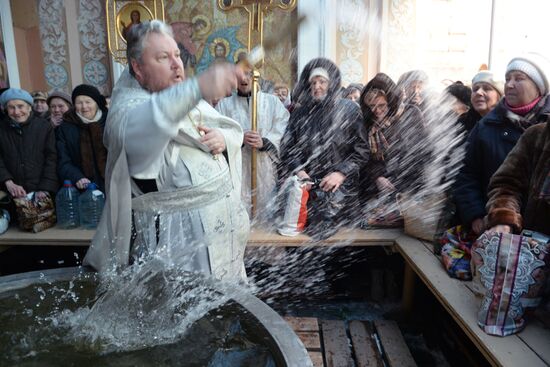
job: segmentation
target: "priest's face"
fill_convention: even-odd
[[[240,93],[245,94],[246,94],[250,93],[252,86],[252,69],[250,68],[245,68],[247,67],[243,68],[243,73],[238,75],[238,83],[237,87]]]
[[[157,92],[174,85],[184,80],[185,76],[179,49],[173,38],[165,34],[151,33],[144,42],[144,46],[141,60],[132,60],[132,65],[136,78],[142,87],[152,92]]]

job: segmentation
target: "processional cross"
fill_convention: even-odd
[[[248,14],[248,35],[247,48],[249,54],[256,47],[263,47],[263,24],[264,16],[274,9],[279,9],[286,12],[291,12],[296,6],[298,0],[218,0],[218,7],[223,11],[230,11],[236,9],[244,9]],[[263,63],[263,59],[253,66],[252,96],[251,131],[257,131],[257,110],[258,104],[257,99],[259,88],[260,73],[259,70]],[[257,152],[255,148],[251,148],[251,209],[252,219],[255,215],[256,209],[257,167]]]

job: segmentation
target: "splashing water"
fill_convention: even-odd
[[[243,307],[232,301],[228,295],[244,289],[206,278],[202,275],[183,272],[154,258],[142,265],[126,269],[122,275],[100,281],[96,273],[83,273],[68,281],[42,283],[22,289],[0,293],[0,323],[3,327],[0,333],[0,365],[25,364],[52,366],[72,364],[85,366],[154,365],[173,366],[185,361],[188,366],[224,366],[233,361],[262,366],[275,366],[271,353],[258,335],[254,321]]]

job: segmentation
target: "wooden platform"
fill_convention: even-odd
[[[535,320],[529,322],[525,330],[518,334],[502,338],[487,335],[476,324],[479,301],[465,282],[450,278],[444,270],[439,259],[433,253],[431,245],[403,234],[401,230],[342,230],[332,237],[322,242],[314,242],[307,236],[286,237],[258,229],[251,231],[248,243],[250,247],[272,246],[287,247],[312,246],[388,246],[400,253],[406,263],[403,293],[403,309],[409,308],[414,301],[413,292],[415,279],[420,279],[435,296],[471,340],[491,364],[497,366],[550,366],[550,329]],[[27,245],[62,246],[88,246],[95,232],[79,229],[65,230],[54,228],[35,234],[12,228],[0,236],[0,251],[11,246]],[[346,329],[346,333],[351,335],[351,329]],[[354,326],[353,330],[357,331],[358,326]],[[354,352],[353,356],[361,353]]]
[[[284,317],[302,341],[308,352],[315,367],[350,367],[354,366],[361,367],[384,367],[384,362],[391,367],[412,367],[416,365],[399,329],[394,321],[380,320],[374,322],[355,320],[348,322],[340,320],[319,320],[315,318]]]
[[[303,234],[293,237],[288,237],[282,236],[274,232],[270,232],[260,229],[253,229],[250,234],[248,242],[248,246],[276,246],[280,247],[299,246],[307,246],[311,245],[320,246],[332,246],[336,245],[347,246],[389,246],[394,244],[396,238],[400,236],[402,232],[399,230],[377,230],[343,229],[333,236],[328,239],[321,242],[313,242],[310,237]],[[67,230],[54,227],[38,233],[25,232],[17,228],[12,227],[5,233],[0,236],[0,246],[32,245],[55,246],[89,246],[90,243],[96,230],[74,229]]]
[[[530,320],[525,330],[517,334],[504,337],[489,336],[477,324],[477,314],[480,301],[469,287],[469,282],[465,282],[449,277],[443,268],[440,261],[433,253],[433,245],[407,236],[401,236],[396,241],[396,247],[405,260],[408,267],[405,272],[409,278],[405,280],[405,291],[413,288],[414,280],[409,277],[415,275],[423,282],[492,365],[497,366],[525,367],[544,366],[550,366],[550,330],[537,320]],[[405,304],[413,301],[404,299]]]

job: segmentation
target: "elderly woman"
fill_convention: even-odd
[[[464,130],[468,133],[472,130],[476,123],[489,113],[498,103],[504,94],[504,89],[503,82],[497,80],[492,72],[488,70],[484,70],[477,73],[472,80],[472,91],[470,100],[472,108],[465,114],[459,117],[458,123],[463,126]]]
[[[103,144],[103,134],[107,111],[105,99],[96,88],[90,85],[81,84],[74,89],[71,97],[74,107],[65,114],[63,122],[56,130],[58,158],[58,175],[60,180],[70,180],[81,190],[85,189],[90,182],[94,182],[104,191],[105,168],[107,152]]]
[[[388,160],[388,151],[389,145],[393,143],[394,136],[392,134],[396,129],[390,129],[396,119],[399,107],[400,99],[398,88],[391,78],[385,74],[379,73],[365,86],[360,96],[359,102],[362,112],[370,149],[370,158],[368,163],[361,173],[361,199],[368,200],[379,191],[391,191],[395,190],[391,172],[389,172],[386,164]]]
[[[35,192],[38,200],[44,198],[47,194],[57,192],[58,184],[56,173],[56,158],[55,139],[53,128],[43,119],[32,113],[33,98],[27,91],[11,87],[0,96],[0,102],[6,111],[7,117],[0,121],[0,186],[14,198],[24,197],[31,192]]]
[[[548,98],[548,80],[545,72],[548,60],[534,54],[523,57],[517,57],[511,60],[506,69],[505,97],[498,103],[496,107],[475,125],[468,138],[466,154],[463,167],[457,178],[454,194],[460,218],[462,223],[469,226],[479,235],[485,228],[484,218],[486,214],[487,192],[490,178],[497,170],[525,130],[531,126],[545,121],[550,111],[550,98]]]
[[[405,105],[408,104],[414,105],[418,107],[422,110],[424,110],[426,106],[426,102],[427,95],[426,91],[429,81],[428,75],[422,70],[412,70],[402,74],[398,80],[397,85],[402,94],[402,101]]]
[[[47,102],[50,112],[50,116],[49,120],[54,128],[58,127],[62,123],[63,119],[63,115],[72,107],[71,97],[66,93],[62,91],[54,91],[48,96]]]
[[[361,93],[363,89],[363,85],[359,83],[350,83],[343,93],[343,98],[346,98],[351,100],[359,104]]]

